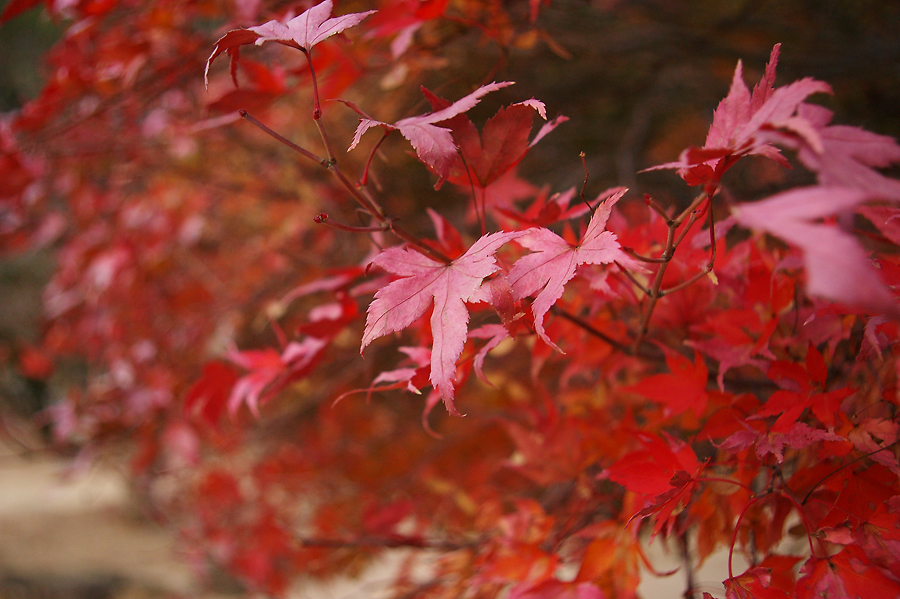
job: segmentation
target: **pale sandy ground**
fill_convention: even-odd
[[[58,458],[38,456],[25,459],[0,444],[0,599],[104,599],[131,599],[179,597],[227,598],[221,593],[201,592],[202,586],[177,552],[174,534],[136,515],[123,477],[115,471],[94,467],[79,475],[68,475],[68,464]],[[314,581],[300,585],[292,594],[296,599],[332,599],[377,598],[404,555],[398,551],[370,568],[358,579],[340,579],[326,582]],[[679,599],[685,590],[684,574],[678,573],[665,579],[647,575],[640,589],[643,599]],[[722,580],[727,570],[727,553],[712,557],[695,576],[700,589],[723,597]],[[678,563],[677,556],[655,541],[648,549],[648,555],[658,571],[673,569]],[[742,571],[744,564],[736,564],[736,572]]]

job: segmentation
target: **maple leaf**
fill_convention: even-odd
[[[773,583],[773,569],[761,566],[751,568],[743,574],[725,581],[726,591],[726,599],[787,599],[791,598],[791,593]]]
[[[688,358],[673,352],[666,352],[666,364],[670,372],[648,376],[623,390],[638,393],[665,406],[664,411],[667,416],[680,414],[691,408],[697,417],[701,416],[706,406],[708,397],[707,388],[708,370],[701,355],[697,352],[693,364]]]
[[[473,297],[484,279],[498,270],[494,255],[501,246],[511,240],[521,236],[523,231],[486,234],[473,244],[465,254],[447,264],[438,262],[410,248],[390,248],[379,253],[371,262],[387,271],[402,277],[376,292],[375,298],[368,308],[366,325],[361,342],[361,352],[375,339],[389,333],[403,330],[424,314],[430,306],[434,305],[430,323],[433,340],[430,381],[439,392],[449,412],[458,415],[453,403],[456,364],[465,343],[469,316],[465,303]]]
[[[774,88],[775,73],[781,44],[776,44],[773,48],[764,76],[751,93],[743,80],[742,63],[738,62],[729,92],[716,108],[704,147],[689,147],[681,153],[678,161],[656,166],[646,170],[675,168],[690,186],[718,181],[724,173],[739,157],[753,154],[765,156],[787,166],[787,162],[776,148],[770,144],[772,140],[771,131],[788,131],[806,140],[811,147],[821,149],[821,142],[812,124],[797,113],[798,108],[807,97],[815,93],[831,93],[831,87],[823,82],[805,78],[778,89]]]
[[[249,371],[246,375],[237,380],[228,398],[228,411],[235,415],[241,404],[245,403],[255,417],[260,417],[259,405],[264,402],[290,382],[308,373],[314,365],[328,344],[327,340],[307,336],[302,342],[290,342],[280,354],[273,349],[235,351],[228,354],[228,359]]]
[[[801,570],[802,576],[797,582],[797,591],[796,596],[802,599],[824,597],[838,599],[865,599],[877,597],[897,597],[900,593],[900,584],[895,577],[869,562],[859,546],[847,546],[839,553],[826,559],[811,557]]]
[[[500,324],[489,324],[478,328],[469,332],[469,337],[476,338],[483,338],[488,339],[487,343],[479,350],[473,360],[473,367],[477,377],[484,382],[493,386],[488,380],[483,371],[483,363],[488,353],[506,339],[510,337],[509,332],[505,326]]]
[[[201,378],[190,387],[185,397],[184,406],[184,412],[188,415],[198,415],[214,426],[217,424],[232,389],[238,379],[237,375],[232,368],[221,362],[214,361],[204,365]]]
[[[356,25],[368,16],[376,12],[372,10],[364,12],[347,14],[337,17],[330,17],[333,7],[332,0],[326,0],[284,23],[274,20],[248,29],[260,35],[254,44],[259,45],[267,41],[293,42],[300,48],[307,51],[320,42],[348,28]]]
[[[581,241],[575,246],[546,228],[530,229],[516,241],[534,252],[519,259],[510,270],[508,277],[514,296],[518,299],[537,293],[532,306],[535,329],[540,338],[556,350],[561,351],[546,335],[543,324],[544,316],[562,295],[566,284],[574,277],[577,266],[585,264],[607,264],[616,262],[622,266],[637,270],[643,269],[638,263],[621,250],[615,234],[604,230],[612,208],[627,190],[622,189],[605,200],[596,210]]]
[[[853,237],[843,231],[836,225],[814,223],[815,219],[846,212],[870,197],[864,190],[836,187],[814,186],[791,190],[754,203],[736,205],[732,210],[735,220],[744,227],[767,232],[801,248],[807,277],[806,287],[809,294],[875,313],[885,313],[900,319],[900,309],[892,293],[881,281],[864,250]]]
[[[785,430],[758,431],[750,428],[744,431],[739,431],[731,435],[718,447],[728,450],[738,450],[747,448],[755,444],[758,457],[762,460],[769,453],[774,455],[778,463],[782,463],[784,459],[784,450],[786,446],[795,449],[801,449],[819,441],[842,441],[844,438],[830,432],[814,428],[802,422],[794,422]]]
[[[320,42],[348,28],[356,25],[368,16],[376,12],[375,10],[329,18],[333,8],[332,0],[325,0],[285,23],[273,19],[259,26],[229,31],[217,41],[213,51],[206,63],[204,77],[208,87],[208,74],[210,66],[217,56],[226,51],[232,56],[232,76],[234,77],[235,65],[240,45],[252,44],[260,45],[268,41],[275,41],[307,52]]]
[[[569,120],[564,116],[559,116],[543,125],[534,138],[530,141],[534,111],[547,121],[545,104],[535,99],[530,99],[501,109],[486,122],[481,133],[463,113],[441,122],[441,126],[450,130],[460,152],[455,156],[447,178],[450,182],[468,188],[471,184],[484,190],[518,164],[532,147],[560,124]],[[422,88],[435,113],[448,107],[452,104]]]
[[[625,455],[609,468],[605,474],[607,478],[624,486],[630,491],[642,494],[647,498],[646,507],[638,511],[632,518],[639,517],[643,518],[657,513],[653,534],[655,537],[668,523],[668,531],[675,522],[671,517],[678,505],[687,502],[697,486],[697,477],[706,465],[698,461],[695,451],[687,444],[669,435],[665,435],[665,441],[646,433],[639,432],[636,435],[645,448]]]
[[[892,200],[900,200],[900,181],[886,177],[874,169],[887,167],[900,162],[900,146],[895,139],[850,126],[828,126],[834,113],[818,105],[802,104],[797,115],[811,123],[820,141],[819,147],[800,140],[797,157],[806,166],[817,173],[820,184],[831,186],[845,186],[863,190],[875,197]]]
[[[434,125],[468,111],[480,102],[480,98],[491,92],[513,85],[513,82],[500,82],[485,85],[443,109],[428,114],[405,118],[391,124],[372,119],[347,102],[347,105],[359,112],[362,117],[348,151],[353,150],[359,143],[363,134],[371,127],[379,126],[389,130],[398,130],[412,145],[421,161],[430,167],[442,178],[446,180],[457,151],[457,147],[454,142],[451,130]]]

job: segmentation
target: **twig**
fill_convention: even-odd
[[[714,266],[716,255],[716,245],[712,203],[709,204],[709,227],[711,242],[711,252],[710,259],[706,267],[688,279],[670,288],[659,291],[659,297],[662,297],[670,293],[684,288],[694,283],[712,271]]]
[[[402,240],[408,243],[424,254],[448,265],[452,260],[441,252],[430,247],[398,225],[394,223],[395,219],[387,216],[375,200],[368,192],[351,182],[339,167],[336,160],[332,158],[324,160],[280,135],[250,115],[244,110],[240,110],[241,115],[246,119],[280,142],[299,152],[304,156],[316,162],[331,172],[348,192],[366,212],[372,216],[385,230],[389,230]],[[318,126],[324,131],[321,121],[317,121]]]
[[[320,157],[282,136],[267,126],[251,115],[245,109],[239,109],[240,116],[280,142],[290,148],[298,152],[305,157],[318,163],[323,166],[328,166],[327,160]]]
[[[588,201],[586,200],[585,193],[589,178],[589,172],[587,168],[586,161],[586,154],[582,151],[579,155],[581,159],[582,164],[585,175],[582,187],[579,196],[583,203],[590,209],[592,214],[594,214],[596,210],[596,207],[592,207]]]
[[[710,200],[710,196],[704,191],[697,196],[688,208],[683,211],[678,217],[671,219],[666,215],[664,210],[654,201],[649,196],[645,196],[645,203],[660,215],[667,219],[667,238],[656,274],[650,287],[645,291],[649,299],[644,307],[640,325],[633,347],[634,351],[640,346],[648,330],[650,318],[661,295],[660,292],[664,275],[678,245],[684,238],[697,219],[697,211],[704,201]],[[687,218],[688,222],[680,234],[676,238],[676,232]]]
[[[395,219],[383,222],[376,226],[357,226],[347,225],[332,221],[327,213],[320,213],[312,219],[318,224],[324,224],[339,230],[350,232],[379,232],[391,230]]]

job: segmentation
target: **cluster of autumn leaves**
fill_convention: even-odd
[[[773,49],[761,81],[749,90],[739,62],[728,93],[715,110],[706,142],[653,169],[674,171],[698,194],[688,208],[673,212],[649,197],[636,206],[619,186],[588,199],[582,189],[518,193],[516,167],[547,134],[564,135],[565,116],[548,119],[545,104],[532,98],[501,108],[479,130],[466,113],[511,82],[488,83],[453,102],[423,88],[431,112],[386,122],[369,115],[364,100],[326,103],[335,89],[317,79],[320,55],[341,66],[330,39],[358,26],[389,39],[393,60],[409,51],[419,30],[459,9],[448,2],[385,2],[381,10],[335,15],[328,0],[295,15],[229,31],[216,42],[206,64],[207,84],[228,77],[210,66],[226,54],[234,84],[241,72],[266,83],[269,103],[285,92],[284,74],[246,59],[251,48],[272,41],[297,51],[306,65],[308,105],[292,109],[313,132],[299,145],[244,110],[186,128],[163,116],[145,121],[146,136],[172,136],[185,156],[205,133],[255,125],[270,135],[247,143],[260,152],[281,142],[309,168],[294,172],[304,194],[362,214],[357,225],[341,224],[315,206],[230,204],[191,194],[190,177],[146,182],[145,196],[122,196],[97,184],[59,181],[79,224],[92,228],[60,253],[60,272],[49,288],[48,350],[75,352],[66,335],[84,333],[86,356],[102,355],[106,365],[86,390],[74,391],[51,411],[59,439],[100,443],[115,428],[140,432],[134,470],[164,479],[183,467],[187,500],[166,503],[202,559],[216,559],[254,588],[283,594],[301,572],[331,574],[390,546],[440,553],[423,580],[412,575],[415,554],[393,582],[397,596],[594,598],[635,596],[643,562],[642,539],[664,535],[684,546],[689,570],[719,548],[729,551],[726,597],[868,597],[900,594],[900,474],[896,347],[900,183],[881,170],[900,162],[897,141],[854,127],[832,125],[830,111],[807,101],[830,86],[810,78],[775,87],[780,46]],[[410,143],[419,165],[471,205],[459,222],[428,209],[436,239],[410,234],[369,181],[395,131]],[[788,167],[787,150],[816,182],[757,201],[736,201],[728,195],[728,170],[752,155]],[[279,346],[237,348],[230,310],[278,277],[302,279],[263,310]],[[294,247],[306,243],[325,253],[332,244],[355,243],[369,253],[326,272]],[[228,231],[259,225],[246,273],[229,263]],[[353,139],[336,140],[329,119],[339,109],[359,117]],[[252,449],[249,436],[288,419],[292,435]],[[41,166],[26,161],[11,132],[2,130],[16,169],[38,180]],[[381,131],[355,181],[342,168],[366,145],[370,130]],[[162,364],[181,360],[206,363],[190,380],[177,380]],[[57,107],[72,81],[63,77],[42,102]],[[187,100],[171,89],[160,104],[174,114]],[[216,315],[191,316],[185,307],[215,301]],[[100,113],[111,96],[83,108],[86,119]],[[167,21],[157,13],[146,17],[150,31]],[[454,418],[429,414],[441,400]],[[244,184],[265,192],[261,178],[250,174]],[[134,71],[141,72],[142,50],[132,49]],[[48,217],[36,238],[55,235]],[[214,359],[197,359],[199,344],[206,344]],[[533,23],[542,7],[532,0],[527,12]],[[257,97],[237,92],[228,102],[248,102]],[[23,133],[39,104],[17,126]],[[546,122],[532,133],[535,114]]]

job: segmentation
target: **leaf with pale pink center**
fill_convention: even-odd
[[[380,126],[389,130],[398,130],[412,145],[421,161],[433,169],[442,179],[447,177],[457,151],[450,129],[434,125],[468,111],[480,102],[480,97],[513,84],[511,81],[485,85],[443,109],[427,114],[402,119],[393,124],[386,123],[369,118],[361,118],[353,139],[348,151],[354,149],[360,141],[363,134],[372,127]]]
[[[485,235],[473,244],[465,254],[447,264],[436,261],[410,248],[389,248],[376,256],[372,263],[400,277],[378,291],[368,309],[367,320],[361,344],[361,351],[374,340],[384,335],[407,328],[433,305],[430,322],[433,341],[430,379],[451,413],[457,414],[453,402],[457,360],[462,352],[467,336],[469,316],[465,303],[475,295],[484,279],[498,270],[494,254],[504,243],[521,236],[524,232],[505,232]]]
[[[563,294],[565,284],[573,278],[577,267],[584,264],[606,264],[617,262],[623,266],[639,270],[641,266],[621,250],[615,234],[604,230],[612,208],[627,190],[623,189],[610,197],[597,208],[580,243],[574,246],[561,237],[546,228],[529,229],[524,236],[517,240],[519,244],[533,251],[516,262],[507,276],[517,300],[537,293],[532,306],[532,311],[536,332],[549,346],[561,351],[546,335],[543,324],[544,316]]]

